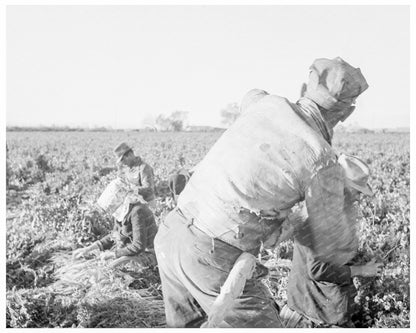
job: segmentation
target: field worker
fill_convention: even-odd
[[[349,327],[353,327],[350,316],[354,287],[352,281],[352,276],[374,276],[380,274],[383,264],[377,263],[373,260],[364,265],[334,265],[318,260],[307,245],[309,234],[304,232],[300,228],[299,233],[295,233],[294,242],[294,249],[291,272],[288,278],[287,301],[280,314],[287,327],[311,327],[324,324]],[[360,193],[371,196],[373,195],[371,188],[368,183],[370,173],[367,165],[357,157],[341,154],[338,160],[344,170],[346,183],[346,194],[352,202],[358,202]]]
[[[155,248],[162,285],[167,327],[193,327],[200,326],[211,307],[236,260],[243,252],[257,255],[263,240],[279,228],[295,204],[305,200],[309,216],[309,224],[313,249],[319,259],[336,264],[344,264],[350,260],[358,242],[351,229],[351,220],[355,219],[353,207],[345,200],[343,171],[331,146],[332,130],[337,123],[344,120],[352,113],[356,99],[368,86],[359,69],[354,68],[340,58],[332,59],[317,59],[310,68],[309,81],[303,96],[294,104],[286,99],[257,89],[249,91],[241,103],[241,115],[231,127],[221,136],[198,166],[178,199],[178,205],[160,225],[155,240]],[[219,327],[234,327],[257,328],[282,327],[278,308],[266,286],[257,278],[247,279],[243,292],[234,302]]]
[[[106,251],[100,256],[104,259],[117,259],[125,256],[129,257],[133,256],[142,260],[144,264],[148,263],[155,264],[154,247],[153,242],[157,231],[157,227],[153,213],[147,204],[155,198],[154,188],[153,169],[138,156],[135,156],[131,148],[126,143],[122,143],[113,150],[117,158],[117,164],[120,171],[119,176],[123,177],[134,190],[144,201],[133,200],[127,201],[125,210],[121,209],[122,215],[115,218],[114,229],[109,235],[87,247],[76,250],[73,254],[73,258],[78,258],[87,254],[97,249],[102,250],[113,249],[113,251]]]
[[[150,165],[143,161],[141,157],[135,155],[132,149],[127,144],[123,142],[114,149],[114,152],[117,158],[116,164],[117,164],[119,176],[127,181],[130,185],[134,187],[137,193],[142,196],[151,208],[154,206],[155,198],[155,186],[153,169]]]
[[[177,198],[182,191],[189,180],[193,172],[193,169],[189,170],[185,168],[181,168],[176,172],[169,177],[168,181],[168,185],[171,196],[175,204],[177,202]]]

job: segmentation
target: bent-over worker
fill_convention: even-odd
[[[178,199],[178,205],[160,225],[155,240],[155,247],[161,279],[167,327],[199,327],[204,320],[237,258],[244,252],[257,256],[262,242],[281,225],[295,203],[305,200],[309,216],[308,223],[311,231],[312,247],[318,257],[332,263],[343,264],[350,260],[357,241],[351,230],[351,219],[354,219],[353,208],[346,203],[344,195],[344,177],[335,152],[331,147],[332,129],[338,122],[346,119],[353,111],[356,98],[367,88],[367,84],[359,69],[354,68],[340,58],[316,60],[311,67],[309,80],[304,96],[295,103],[291,103],[285,98],[256,89],[249,92],[242,101],[240,118],[221,136],[198,166]],[[246,281],[242,295],[236,299],[219,327],[246,327],[259,328],[282,327],[278,308],[266,286],[256,276]]]

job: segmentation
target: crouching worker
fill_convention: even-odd
[[[140,203],[130,204],[129,211],[122,221],[115,219],[113,231],[101,239],[86,247],[78,249],[73,252],[73,258],[76,259],[87,255],[96,250],[106,251],[99,256],[105,260],[114,259],[110,267],[115,267],[130,260],[135,261],[144,267],[151,266],[156,266],[156,260],[153,248],[153,241],[157,231],[157,227],[152,212],[147,205]]]
[[[119,177],[110,183],[98,201],[98,207],[114,216],[114,227],[111,233],[87,247],[75,250],[72,258],[79,258],[88,254],[95,250],[109,250],[101,254],[101,259],[115,259],[110,266],[114,267],[130,260],[136,261],[143,266],[156,266],[153,242],[157,231],[157,227],[153,213],[148,204],[154,199],[154,188],[153,171],[151,167],[142,161],[140,157],[135,156],[131,148],[122,142],[114,151],[119,169]]]
[[[288,280],[287,294],[288,300],[287,304],[282,310],[280,314],[285,323],[285,327],[312,327],[320,325],[331,325],[347,327],[353,327],[350,316],[354,287],[352,281],[352,276],[375,276],[381,273],[383,263],[378,263],[373,260],[364,265],[342,265],[338,266],[319,261],[308,246],[308,235],[300,229],[295,235],[294,242],[294,251],[291,271]],[[361,193],[365,195],[373,195],[372,191],[367,182],[369,177],[369,168],[364,162],[355,157],[341,154],[338,160],[345,172],[346,186],[346,197],[352,202],[357,202]]]
[[[177,171],[169,176],[168,183],[171,201],[173,202],[173,206],[176,206],[177,202],[177,199],[180,193],[184,190],[185,186],[188,182],[193,173],[194,173],[196,166],[190,169],[182,168]]]
[[[344,179],[335,152],[331,146],[332,129],[338,122],[346,119],[354,110],[355,99],[368,87],[361,73],[338,57],[333,60],[317,59],[311,69],[307,94],[296,103],[258,89],[251,90],[243,99],[241,105],[241,115],[217,141],[200,163],[178,198],[177,208],[170,212],[160,224],[155,240],[155,248],[162,285],[167,327],[204,327],[271,328],[282,327],[278,308],[273,297],[258,275],[247,272],[241,294],[236,293],[223,311],[222,321],[212,324],[212,312],[227,280],[235,272],[241,272],[236,265],[240,263],[239,259],[258,255],[263,241],[280,228],[293,206],[305,200],[309,215],[308,224],[314,237],[313,249],[329,262],[343,264],[352,258],[356,235],[350,232],[350,207],[344,207]],[[204,324],[208,313],[208,325]]]
[[[186,184],[190,178],[192,174],[192,171],[190,171],[184,168],[182,168],[170,176],[168,181],[168,185],[172,198],[176,204],[178,195],[182,192]]]

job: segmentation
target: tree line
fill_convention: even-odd
[[[142,130],[146,131],[169,131],[178,132],[187,130],[188,126],[188,111],[174,111],[168,115],[160,114],[151,122],[144,124],[143,128],[136,130],[138,131]],[[30,126],[26,127],[22,126],[7,126],[5,130],[10,132],[15,131],[41,131],[45,132],[60,131],[85,132],[83,131],[94,132],[121,131],[125,131],[122,129],[114,129],[110,127],[105,127],[103,126],[90,128],[63,126],[52,125],[50,126]],[[221,121],[222,125],[228,127],[240,116],[240,106],[236,103],[230,103],[220,111]]]

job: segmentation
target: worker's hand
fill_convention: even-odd
[[[86,256],[90,251],[89,251],[88,247],[80,248],[73,251],[72,255],[72,259],[79,259]]]
[[[76,250],[73,251],[72,258],[75,259],[80,259],[81,257],[85,257],[86,255],[91,253],[92,251],[100,249],[99,248],[99,246],[95,243],[92,244],[86,247],[80,248]]]
[[[383,267],[383,263],[379,262],[376,262],[376,259],[372,259],[371,261],[363,265],[357,265],[351,266],[351,275],[355,276],[356,275],[367,277],[377,276],[380,275]]]
[[[100,254],[100,259],[103,260],[114,259],[115,257],[115,253],[111,251],[105,251]]]
[[[376,276],[380,275],[383,267],[383,263],[379,262],[376,262],[376,259],[372,259],[372,260],[364,265],[363,264],[362,271],[362,276]]]

